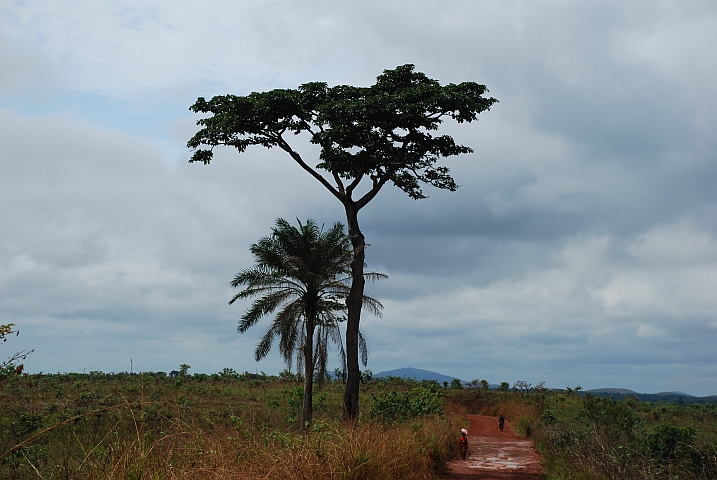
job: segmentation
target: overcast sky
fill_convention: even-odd
[[[189,164],[186,142],[196,131],[196,116],[187,109],[200,96],[291,88],[310,81],[368,86],[383,70],[409,63],[442,83],[472,81],[485,84],[500,102],[473,124],[444,124],[443,130],[476,152],[444,160],[462,187],[454,193],[427,188],[428,199],[415,202],[390,185],[359,215],[368,244],[367,264],[391,277],[368,289],[385,304],[384,317],[361,319],[371,350],[368,367],[375,372],[403,367],[428,369],[467,380],[546,382],[547,386],[622,387],[644,392],[675,390],[698,395],[717,395],[717,6],[711,1],[319,1],[2,1],[0,9],[0,323],[15,323],[22,334],[0,345],[2,358],[22,349],[36,350],[24,363],[30,372],[130,371],[169,371],[189,363],[192,372],[214,373],[226,367],[277,374],[284,367],[276,351],[257,364],[252,353],[266,321],[241,336],[235,328],[246,304],[229,306],[231,276],[252,264],[248,246],[270,232],[276,217],[309,219],[328,225],[344,219],[340,203],[281,152],[255,147],[242,154],[229,149],[218,151],[212,165]]]

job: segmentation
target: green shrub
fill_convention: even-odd
[[[371,419],[380,419],[387,422],[403,421],[412,418],[430,415],[442,415],[443,409],[443,402],[441,390],[435,385],[430,385],[427,387],[417,387],[408,392],[398,393],[394,390],[382,398],[378,398],[372,395],[375,403],[369,413]]]
[[[694,428],[688,427],[678,427],[668,424],[663,424],[656,427],[652,433],[648,436],[647,443],[652,457],[655,461],[663,463],[672,461],[689,459],[694,449],[694,445],[696,434]]]
[[[520,436],[526,437],[527,438],[532,436],[532,432],[531,423],[530,419],[525,417],[519,417],[516,427],[517,431],[516,433]]]

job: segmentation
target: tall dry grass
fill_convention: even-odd
[[[120,426],[113,427],[98,445],[83,444],[77,439],[77,446],[83,451],[81,456],[68,455],[60,465],[35,464],[26,451],[20,450],[18,468],[12,471],[8,478],[57,478],[122,480],[159,479],[272,479],[279,478],[292,480],[325,478],[350,480],[429,479],[441,471],[450,456],[453,437],[451,421],[436,418],[388,427],[369,421],[356,426],[337,422],[307,434],[272,431],[244,438],[234,429],[222,428],[207,432],[184,425],[157,438],[138,430],[128,435]]]
[[[426,419],[417,423],[387,427],[371,422],[353,426],[339,423],[309,435],[274,439],[270,441],[248,441],[239,449],[224,454],[219,464],[211,467],[207,464],[204,471],[216,478],[253,478],[262,479],[284,478],[293,480],[323,478],[354,480],[423,479],[435,478],[448,457],[452,438],[450,424],[447,420]],[[227,460],[232,465],[226,469]],[[238,450],[241,454],[237,459]]]
[[[92,380],[60,377],[38,378],[0,384],[0,456],[0,479],[152,480],[199,479],[424,479],[435,478],[453,454],[454,419],[446,417],[425,417],[390,425],[367,419],[356,424],[345,423],[341,416],[341,385],[330,385],[318,395],[317,412],[313,428],[308,434],[301,434],[296,427],[297,391],[293,383],[276,379],[240,381],[234,380],[213,382],[190,379],[139,379],[134,377]],[[366,395],[364,419],[372,399]]]

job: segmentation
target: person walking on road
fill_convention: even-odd
[[[467,454],[468,445],[467,434],[467,430],[465,429],[461,429],[461,436],[459,440],[459,449],[462,459],[465,459]]]
[[[499,430],[502,432],[504,430],[504,426],[505,420],[503,415],[502,413],[499,417]]]

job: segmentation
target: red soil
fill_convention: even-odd
[[[467,415],[470,422],[468,429],[468,439],[469,443],[468,454],[465,460],[459,458],[448,463],[448,474],[442,478],[446,480],[467,480],[471,479],[494,480],[535,480],[544,478],[541,463],[541,457],[536,451],[531,441],[517,437],[506,421],[504,431],[500,432],[497,418],[479,415]]]

